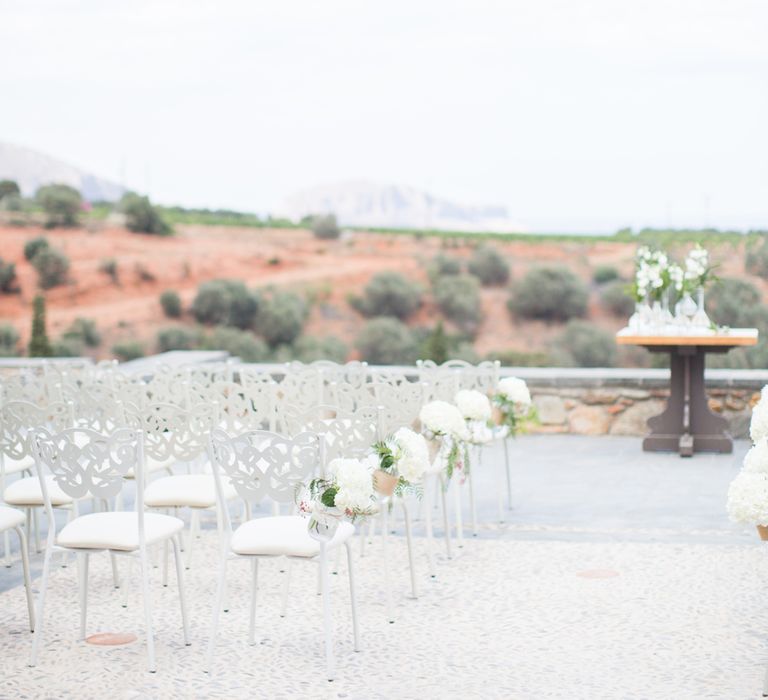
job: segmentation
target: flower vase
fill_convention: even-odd
[[[662,312],[661,301],[655,300],[652,305],[651,312],[651,323],[653,333],[658,333],[662,324]]]
[[[312,512],[308,527],[308,532],[311,537],[317,541],[326,542],[330,541],[334,536],[341,520],[341,513],[337,512],[333,512],[327,509],[317,509]]]
[[[398,476],[380,469],[378,469],[373,472],[373,484],[374,490],[382,496],[386,497],[390,497],[394,492],[399,480]]]
[[[671,327],[674,323],[674,319],[669,309],[669,294],[664,294],[661,301],[662,306],[660,316],[660,323],[663,331],[668,332],[672,330]]]
[[[643,317],[642,310],[642,304],[639,302],[635,302],[635,311],[630,317],[627,324],[629,329],[634,332],[640,332],[642,328],[642,321]]]
[[[697,309],[692,321],[693,325],[697,328],[704,328],[708,329],[711,325],[711,321],[705,311],[704,296],[704,287],[699,287],[697,291],[697,301],[696,303]]]
[[[758,524],[756,526],[759,536],[762,541],[768,541],[768,526]]]

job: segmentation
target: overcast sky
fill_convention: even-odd
[[[146,192],[161,202],[268,212],[298,188],[355,178],[411,185],[460,202],[505,205],[511,217],[535,230],[612,230],[626,225],[768,227],[768,3],[764,0],[378,0],[215,0],[124,0],[0,0],[0,140],[35,148]]]

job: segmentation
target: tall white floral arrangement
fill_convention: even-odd
[[[424,405],[420,411],[419,418],[424,436],[437,448],[436,462],[445,463],[446,476],[450,479],[455,471],[468,471],[468,465],[466,445],[471,436],[464,417],[458,407],[448,402],[437,400]]]
[[[764,386],[760,400],[753,409],[750,425],[750,434],[753,444],[744,458],[742,469],[729,486],[727,501],[727,510],[731,519],[737,522],[759,526],[768,526],[768,394]],[[765,533],[761,532],[761,538]]]

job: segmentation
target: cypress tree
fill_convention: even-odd
[[[42,295],[38,294],[34,299],[32,326],[31,337],[29,345],[29,357],[50,357],[52,354],[52,349],[46,331],[45,308],[45,299]]]
[[[450,351],[449,344],[449,340],[445,333],[442,321],[439,321],[424,343],[423,350],[424,359],[428,359],[433,361],[437,364],[441,364],[448,360]]]

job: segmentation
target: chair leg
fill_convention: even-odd
[[[149,581],[149,567],[146,549],[142,548],[140,554],[141,573],[147,642],[148,662],[148,670],[151,674],[156,672],[156,666],[151,604]]]
[[[191,509],[190,526],[188,542],[188,548],[186,554],[186,568],[190,570],[192,561],[193,542],[199,536],[199,516],[200,514],[198,509]]]
[[[280,616],[284,618],[287,614],[287,606],[288,602],[293,560],[289,558],[284,573],[284,580],[282,596]]]
[[[19,541],[21,555],[25,589],[29,616],[30,631],[34,633],[35,625],[34,606],[30,576],[26,537],[21,527],[17,525],[15,528]]]
[[[168,575],[169,553],[170,547],[168,539],[163,543],[163,562],[162,579],[162,583],[163,587],[168,587]]]
[[[32,508],[25,508],[26,516],[26,527],[25,529],[28,537],[27,542],[29,547],[31,547],[32,543],[33,530],[32,527]]]
[[[87,602],[88,590],[89,552],[81,552],[77,554],[78,566],[80,609],[80,639],[84,640],[86,636]]]
[[[186,646],[190,646],[189,626],[183,580],[183,567],[181,557],[180,548],[175,538],[170,538],[173,547],[178,589],[179,594],[181,611],[183,628],[184,642]]]
[[[38,510],[35,508],[32,509],[32,514],[34,533],[35,552],[39,554],[41,550],[40,543],[40,536],[39,519]],[[55,525],[53,523],[49,523],[49,527],[53,527]]]
[[[113,584],[115,589],[120,589],[121,585],[118,565],[117,562],[117,556],[114,552],[110,551],[110,555],[111,563],[113,578]]]
[[[508,509],[512,511],[512,488],[511,469],[509,455],[508,438],[504,437],[503,441],[505,464],[507,487],[507,500]]]
[[[348,540],[345,544],[347,555],[348,574],[351,600],[351,608],[353,627],[353,633],[354,649],[357,653],[361,649],[360,644],[359,625],[358,620],[356,598],[353,559],[351,545]]]
[[[460,548],[463,547],[464,539],[461,491],[462,485],[457,475],[454,475],[454,477],[451,481],[450,487],[453,492],[455,512],[455,517],[457,546]]]
[[[212,627],[207,654],[205,672],[210,673],[212,669],[212,664],[216,638],[219,621],[220,613],[224,604],[225,585],[226,573],[226,553],[222,552],[221,555],[222,559],[220,565],[216,596],[213,613]]]
[[[424,502],[423,507],[423,511],[425,515],[425,528],[427,551],[427,555],[430,578],[436,578],[436,572],[434,548],[433,523],[433,500],[432,477],[425,477],[423,484]]]
[[[322,594],[323,612],[323,621],[325,644],[327,679],[333,682],[335,673],[331,623],[330,594],[330,584],[328,572],[327,552],[325,542],[320,542],[320,555],[319,564]]]
[[[410,515],[407,504],[401,500],[401,505],[403,512],[407,546],[411,583],[411,598],[418,599],[415,564],[413,549],[412,532],[412,528]]]
[[[252,573],[250,611],[249,626],[249,645],[255,645],[255,635],[256,609],[258,586],[258,558],[253,557],[251,561],[251,569]]]
[[[476,458],[473,466],[468,475],[470,503],[470,515],[472,531],[472,536],[477,537],[478,533],[478,529],[476,507],[476,503],[474,487],[474,472],[476,468],[481,467],[482,463],[482,453],[483,449],[479,445],[475,451]]]
[[[382,553],[385,584],[385,611],[387,620],[390,624],[394,624],[394,618],[392,600],[392,594],[391,573],[389,561],[388,532],[388,517],[389,503],[382,504],[381,511],[382,543]]]
[[[39,648],[43,632],[44,608],[50,569],[51,551],[52,542],[49,539],[49,544],[46,548],[44,557],[42,579],[35,617],[35,633],[33,639],[29,665],[33,667],[36,666]]]
[[[8,530],[3,532],[4,556],[4,564],[6,568],[10,568],[12,564],[11,555],[10,538],[10,534]]]
[[[441,497],[443,516],[444,534],[447,558],[452,559],[451,544],[451,539],[447,505],[446,492],[445,484],[443,475],[441,474],[439,478],[439,486]]]

